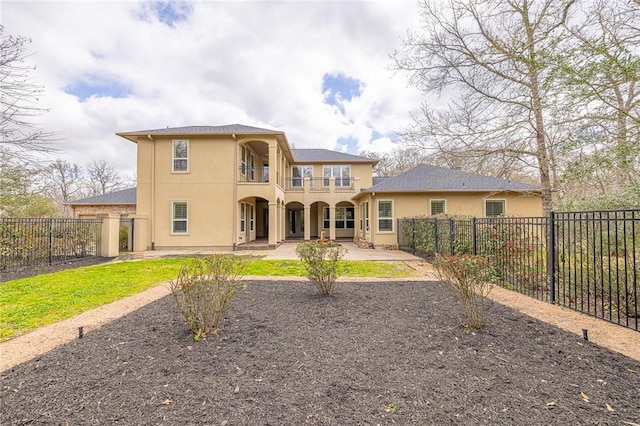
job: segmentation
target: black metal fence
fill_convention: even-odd
[[[0,218],[0,270],[9,270],[18,268],[50,265],[88,257],[100,256],[100,244],[102,219],[68,219],[46,218]]]
[[[556,303],[639,331],[640,311],[640,210],[618,210],[614,211],[554,212],[547,217],[447,219],[421,218],[404,218],[398,220],[398,242],[400,248],[424,257],[432,256],[437,253],[458,254],[474,254],[488,257],[496,271],[499,285],[551,303]]]

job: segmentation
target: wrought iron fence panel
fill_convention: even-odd
[[[556,255],[555,283],[558,304],[613,322],[638,330],[640,311],[640,284],[638,280],[640,253],[640,210],[616,210],[609,211],[567,212],[555,213],[554,221],[557,244]]]
[[[0,270],[5,270],[54,264],[87,257],[100,256],[101,220],[97,219],[24,218],[0,218]]]
[[[398,220],[398,239],[400,248],[424,257],[442,253],[453,255],[469,253],[487,257],[497,274],[497,284],[541,300],[557,304],[640,331],[640,284],[637,279],[640,272],[640,210],[616,210],[581,212],[553,212],[547,217],[495,217],[464,219],[404,218]]]

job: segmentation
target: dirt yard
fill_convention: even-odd
[[[640,362],[586,342],[580,337],[489,300],[486,328],[479,333],[467,333],[458,323],[459,306],[448,290],[436,282],[340,282],[336,297],[318,297],[310,283],[290,281],[250,281],[247,293],[227,315],[221,335],[195,343],[169,297],[164,297],[60,347],[1,373],[0,420],[1,425],[28,424],[249,424],[253,425],[328,424],[334,425],[421,424],[640,424]]]

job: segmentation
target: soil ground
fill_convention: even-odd
[[[640,362],[585,341],[580,337],[489,300],[485,330],[472,334],[459,325],[460,306],[448,290],[436,281],[379,282],[340,282],[335,297],[320,297],[308,281],[248,281],[248,291],[228,313],[221,334],[195,343],[168,295],[64,345],[1,373],[0,424],[243,424],[260,425],[327,424],[335,425],[420,424],[640,424]]]

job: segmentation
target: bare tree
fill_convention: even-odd
[[[418,146],[442,152],[463,151],[474,158],[502,157],[510,161],[518,161],[527,167],[535,167],[542,190],[544,210],[549,210],[552,203],[552,141],[548,133],[547,103],[550,95],[547,83],[555,50],[566,35],[565,23],[576,0],[450,0],[443,2],[421,0],[420,5],[423,22],[422,34],[409,32],[403,41],[403,49],[394,54],[397,69],[408,72],[412,83],[427,94],[447,95],[450,99],[446,109],[438,109],[426,102],[421,115],[414,118],[414,126],[402,132],[406,140]]]
[[[55,201],[66,216],[70,211],[65,204],[81,195],[82,185],[81,169],[79,165],[58,159],[42,171],[43,179],[41,188],[43,193]]]
[[[424,162],[424,156],[421,149],[413,147],[399,147],[388,153],[381,153],[366,151],[362,152],[358,155],[375,160],[379,160],[377,164],[373,166],[373,174],[376,176],[394,176],[410,169]]]
[[[37,106],[38,101],[43,89],[35,84],[30,77],[30,73],[34,68],[26,64],[27,56],[26,47],[30,40],[24,37],[7,35],[4,34],[4,26],[0,25],[0,146],[4,146],[4,153],[20,160],[28,159],[33,152],[48,152],[52,151],[53,134],[45,131],[32,122],[33,118],[47,111]]]
[[[87,184],[89,188],[89,196],[101,195],[125,188],[126,179],[121,176],[104,160],[100,160],[98,161],[94,161],[86,166],[88,180]]]

